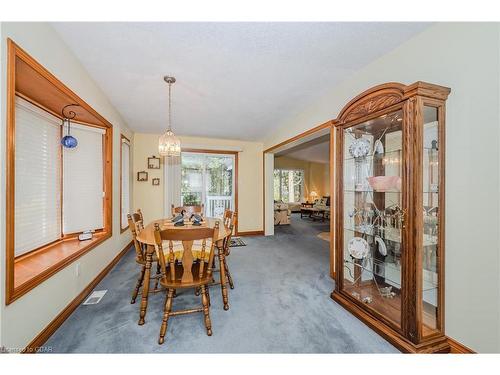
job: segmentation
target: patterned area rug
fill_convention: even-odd
[[[233,247],[246,246],[246,245],[240,237],[232,237],[231,240],[230,247]]]
[[[320,232],[317,236],[322,239],[329,242],[330,240],[330,232]]]

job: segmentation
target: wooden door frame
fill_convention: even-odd
[[[335,155],[334,149],[335,145],[335,134],[333,125],[333,121],[330,120],[301,133],[266,149],[263,152],[263,222],[263,227],[264,233],[266,226],[266,167],[265,158],[266,154],[274,154],[277,150],[294,142],[296,142],[313,135],[325,129],[329,129],[330,142],[329,153],[329,168],[330,190],[330,230],[329,253],[330,276],[335,279],[335,259],[333,239],[333,231],[335,227],[334,214],[334,191],[333,189],[335,181],[335,163],[334,165]]]

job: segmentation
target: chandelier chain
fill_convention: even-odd
[[[172,84],[176,82],[175,77],[171,76],[165,76],[164,80],[168,85],[168,125],[167,131],[159,138],[159,153],[161,156],[176,157],[180,156],[181,152],[181,148],[180,141],[174,134],[172,130]]]
[[[168,121],[169,123],[169,128],[170,132],[172,130],[171,125],[172,112],[171,105],[172,104],[171,93],[172,82],[168,82],[169,92],[169,107],[168,105],[169,113]]]

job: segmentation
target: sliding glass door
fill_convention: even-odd
[[[199,205],[204,204],[206,216],[215,217],[222,217],[225,209],[229,209],[234,210],[235,203],[235,186],[234,182],[235,174],[235,156],[231,154],[221,154],[203,153],[183,152],[181,156],[181,205]]]

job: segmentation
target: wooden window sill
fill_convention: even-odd
[[[80,241],[76,238],[65,239],[29,254],[18,258],[14,263],[14,291],[9,302],[13,301],[37,286],[50,277],[107,239],[111,237],[111,233],[102,232],[94,235],[93,239],[85,241]]]

